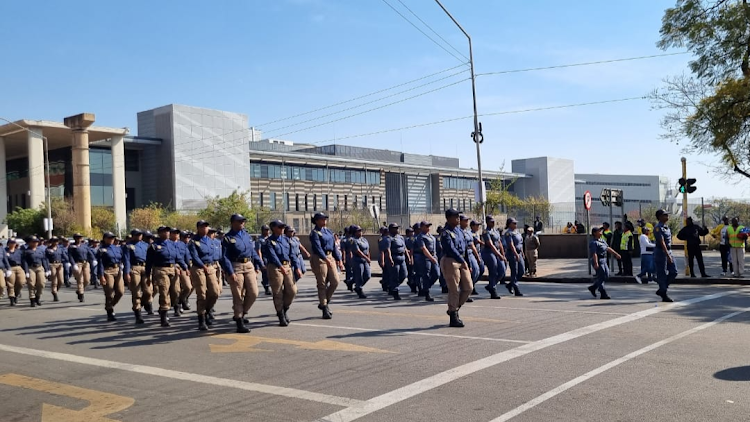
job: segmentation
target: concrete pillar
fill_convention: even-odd
[[[7,216],[8,201],[7,186],[8,186],[7,181],[6,157],[4,137],[0,137],[0,237],[8,238],[8,226],[4,222]]]
[[[126,197],[125,166],[125,160],[123,136],[114,136],[111,140],[112,168],[113,195],[114,211],[118,231],[118,235],[122,235],[126,228],[127,224]]]
[[[43,129],[38,127],[29,127],[29,131],[27,131],[28,161],[29,169],[29,197],[28,208],[36,209],[45,203],[45,169],[44,152]]]
[[[76,221],[86,232],[90,232],[91,226],[91,201],[89,147],[88,127],[94,123],[96,117],[91,113],[84,113],[77,115],[65,118],[64,122],[66,126],[72,129],[73,136],[72,145],[73,187],[74,209],[76,217]]]

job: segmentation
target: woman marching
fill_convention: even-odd
[[[318,309],[322,310],[322,319],[332,319],[332,314],[328,306],[328,304],[339,283],[339,277],[337,269],[343,271],[342,259],[338,249],[335,245],[334,234],[327,227],[328,216],[322,213],[316,213],[312,219],[312,221],[315,226],[309,235],[312,249],[311,264],[312,270],[316,278],[319,302]]]
[[[616,259],[620,260],[620,255],[607,245],[602,236],[601,228],[595,226],[592,230],[592,235],[594,238],[589,245],[589,256],[593,267],[596,273],[596,282],[587,288],[596,299],[596,290],[599,290],[601,299],[611,299],[604,288],[604,284],[609,277],[610,273],[607,263],[607,252],[611,253]]]
[[[523,239],[521,234],[517,230],[517,220],[514,218],[508,218],[506,222],[506,228],[504,234],[506,239],[508,264],[511,272],[511,278],[509,283],[506,287],[510,293],[518,297],[523,296],[518,287],[518,282],[525,272],[523,256]]]
[[[369,242],[362,235],[362,227],[355,225],[350,227],[349,233],[352,237],[352,243],[350,249],[352,256],[352,265],[353,277],[355,284],[354,290],[360,299],[366,299],[367,297],[363,292],[363,287],[370,278],[371,274],[370,264],[371,260]]]
[[[505,277],[507,261],[500,232],[495,228],[495,219],[491,216],[487,216],[486,219],[487,228],[482,235],[484,243],[482,250],[482,257],[488,269],[489,275],[489,283],[485,288],[490,294],[492,299],[498,299],[502,298],[497,294],[497,285]]]
[[[306,271],[306,267],[304,261],[304,257],[310,258],[310,254],[305,247],[301,244],[300,240],[296,235],[296,230],[288,225],[285,230],[285,234],[289,240],[291,251],[292,268],[294,272],[294,281],[297,282],[303,276]]]

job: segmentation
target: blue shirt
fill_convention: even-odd
[[[405,240],[402,236],[398,234],[390,237],[390,244],[391,258],[395,261],[401,261],[405,259],[404,255],[406,250],[406,244]]]
[[[273,264],[277,267],[281,267],[284,262],[289,262],[291,259],[291,248],[287,237],[282,235],[279,236],[273,235],[267,238],[263,246],[263,255],[269,264]]]
[[[63,251],[65,250],[57,246],[54,248],[45,248],[45,255],[48,263],[62,263],[66,261]]]
[[[507,247],[510,249],[511,246],[513,246],[518,254],[521,255],[523,249],[522,247],[523,239],[520,233],[507,229],[504,236],[505,238]],[[511,253],[508,255],[508,259],[515,259],[515,255]]]
[[[255,250],[258,255],[262,260],[263,266],[268,262],[265,256],[263,256],[263,247],[269,236],[264,237],[260,236],[257,240],[253,241],[255,242]]]
[[[381,252],[385,252],[386,250],[390,249],[390,243],[391,239],[390,236],[385,235],[387,236],[381,236],[378,242],[379,251]]]
[[[327,259],[327,254],[331,253],[336,261],[341,261],[341,256],[339,251],[335,246],[335,242],[333,234],[327,227],[318,228],[316,227],[311,232],[309,236],[313,253],[323,259]]]
[[[353,259],[358,262],[366,262],[366,259],[361,257],[361,256],[355,252],[359,251],[366,256],[368,256],[370,247],[369,243],[365,237],[361,236],[360,238],[351,238],[351,248]]]
[[[11,267],[9,262],[5,248],[0,248],[0,267],[4,270],[10,270]]]
[[[12,252],[7,248],[5,248],[6,253],[6,257],[11,267],[22,266],[23,262],[23,252],[20,247],[16,247],[16,249]]]
[[[98,262],[96,275],[99,277],[103,277],[105,269],[109,269],[113,267],[119,268],[123,260],[123,251],[121,247],[113,245],[109,245],[102,243],[97,252],[97,258]]]
[[[223,251],[223,255],[221,260],[221,264],[227,274],[234,275],[234,269],[232,263],[244,260],[252,261],[257,268],[261,268],[263,266],[259,256],[255,248],[255,243],[247,232],[243,230],[236,231],[232,230],[226,234],[221,244]]]
[[[414,254],[423,254],[422,248],[425,247],[431,255],[436,256],[436,245],[435,238],[429,233],[425,234],[421,233],[416,236],[414,244]]]
[[[668,226],[661,222],[659,222],[654,228],[654,234],[655,242],[656,246],[654,251],[654,255],[664,255],[663,249],[661,248],[660,239],[663,240],[665,245],[668,250],[671,250],[672,238],[671,232]]]
[[[199,238],[193,238],[188,245],[188,249],[192,259],[194,266],[203,269],[208,265],[212,265],[215,261],[215,244],[214,240],[207,236],[204,236]]]
[[[219,262],[222,260],[223,254],[222,240],[217,238],[213,238],[212,240],[211,238],[211,245],[214,252],[213,256],[214,262]]]
[[[501,236],[497,229],[493,227],[492,229],[485,230],[482,236],[484,241],[484,249],[491,253],[490,245],[494,245],[496,249],[500,252],[500,240]]]
[[[440,243],[444,256],[451,258],[462,264],[465,263],[466,247],[466,237],[460,226],[452,227],[446,224],[440,237]]]
[[[76,263],[91,262],[90,258],[89,249],[88,245],[82,243],[78,245],[74,244],[69,245],[68,250],[68,255],[71,263]]]
[[[157,238],[148,250],[146,262],[146,274],[151,274],[151,270],[155,267],[166,267],[173,266],[176,264],[184,267],[185,265],[183,257],[178,248],[172,240],[164,240]]]
[[[593,254],[596,253],[598,261],[606,260],[606,256],[608,245],[603,237],[599,239],[594,239],[590,241],[589,246],[589,255],[590,259]]]
[[[44,268],[45,272],[49,270],[49,266],[45,254],[45,250],[38,247],[35,250],[27,249],[23,252],[23,257],[22,266],[25,272],[29,272],[29,269],[34,267],[41,266]]]
[[[145,265],[149,244],[141,240],[142,241],[127,243],[124,247],[123,257],[124,269],[125,275],[131,272],[133,266],[138,265]]]
[[[188,250],[187,244],[180,240],[176,240],[178,241],[173,241],[179,252],[181,254],[183,263],[181,265],[184,270],[188,269],[189,265],[191,265],[192,258]]]

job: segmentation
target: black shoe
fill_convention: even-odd
[[[182,310],[186,311],[190,311],[191,309],[191,308],[188,303],[187,299],[182,302]]]
[[[355,288],[354,290],[357,294],[359,299],[365,299],[368,297],[362,292],[364,291],[360,288]]]
[[[318,305],[318,309],[322,310],[322,318],[325,319],[332,319],[332,315],[327,305]]]
[[[159,310],[159,312],[161,324],[162,327],[170,327],[171,325],[168,320],[167,315],[168,310]]]
[[[692,278],[696,278],[696,275],[695,274],[691,274],[690,277]]]
[[[662,302],[667,302],[669,303],[674,302],[665,292],[661,297],[662,297]]]
[[[509,292],[511,294],[513,294],[513,285],[510,283],[506,283],[508,284],[504,284],[506,288]]]
[[[35,299],[30,299],[30,306],[32,307],[36,307],[36,303]]]
[[[213,326],[214,318],[209,312],[206,312],[205,316],[204,317],[205,323],[209,328]]]
[[[442,293],[445,294],[449,293],[449,290],[447,286],[446,287],[442,287],[441,290]]]
[[[58,294],[55,292],[52,293],[53,297],[53,302],[59,302]]]
[[[144,305],[144,307],[147,313],[147,315],[154,315],[152,303],[150,302]]]
[[[289,322],[290,324],[290,320],[288,316],[288,312],[289,308],[287,307],[286,306],[283,310],[284,317],[288,325]]]
[[[474,287],[471,294],[472,296],[475,295],[479,295],[479,293],[477,292],[475,287]]]
[[[272,293],[269,286],[264,286],[265,295],[272,295]]]
[[[411,289],[411,293],[417,293],[418,295],[418,289],[416,285],[414,285],[410,286]]]
[[[458,310],[455,312],[456,318],[461,325],[463,325],[464,324],[462,320],[460,318],[459,312]]]
[[[11,306],[15,306],[16,304],[16,298],[14,297],[9,297],[10,305]]]
[[[277,316],[279,320],[279,326],[284,327],[288,326],[289,324],[284,315],[284,311],[283,310],[277,312]]]
[[[348,291],[351,292],[353,291],[353,283],[349,282],[345,282]]]
[[[134,322],[138,325],[143,324],[146,322],[142,319],[142,315],[140,310],[136,310],[132,312],[134,312],[135,319],[136,321]]]
[[[64,286],[67,288],[70,288],[71,286],[72,285],[68,282],[64,282]]]
[[[181,315],[180,310],[180,306],[178,305],[176,305],[173,307],[174,311],[174,317],[179,317]]]
[[[418,293],[418,297],[425,297],[425,289],[419,289]]]
[[[434,302],[435,300],[435,299],[431,297],[429,290],[425,290],[425,301],[430,302]]]
[[[711,278],[711,276],[706,274],[702,274],[701,277],[704,278]]]
[[[515,294],[513,294],[517,297],[521,297],[525,296],[520,292],[520,290],[517,285],[514,286]]]
[[[248,314],[244,314],[243,313],[242,318],[244,324],[249,324],[250,322],[248,318],[246,318],[246,315]]]
[[[203,315],[198,315],[198,322],[199,326],[198,327],[199,331],[208,331],[208,327],[206,324],[205,316]]]
[[[449,326],[452,327],[461,328],[465,327],[463,323],[458,317],[457,311],[450,312],[450,310],[448,313],[450,317],[450,322]]]
[[[394,299],[394,300],[398,301],[402,299],[401,298],[398,291],[393,291],[389,293]]]
[[[611,299],[609,295],[607,294],[606,290],[602,289],[601,288],[600,295],[600,299],[605,300],[609,300]]]
[[[114,311],[112,310],[107,310],[107,321],[109,322],[113,322],[118,320],[115,317]]]
[[[501,297],[497,294],[497,290],[494,288],[489,288],[489,285],[487,289],[489,291],[490,295],[490,299],[501,299]]]
[[[40,296],[39,298],[38,296],[34,299],[37,306],[41,306],[42,305],[40,300]]]
[[[597,296],[596,292],[596,288],[593,284],[592,286],[589,286],[588,289],[594,298],[598,297]]]
[[[85,299],[84,298],[84,294],[80,293],[77,294],[79,302],[83,303]]]
[[[240,316],[239,318],[234,318],[236,325],[236,332],[239,333],[249,333],[250,331],[244,324],[243,320]]]
[[[473,303],[474,300],[470,297],[468,298],[467,298],[466,302],[469,303]]]

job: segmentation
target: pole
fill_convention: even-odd
[[[474,66],[472,40],[470,36],[439,0],[435,0],[436,2],[454,23],[468,39],[469,49],[469,57],[471,77],[472,87],[473,109],[474,131],[472,134],[473,141],[475,142],[477,155],[477,160],[480,203],[481,214],[482,218],[481,223],[485,224],[486,220],[485,199],[485,188],[483,178],[481,159],[481,151],[480,144],[483,140],[478,119],[476,92],[476,78]]]
[[[609,207],[609,220],[612,230],[613,228],[614,230],[615,226],[613,219],[613,214],[612,197],[611,192],[610,190]],[[611,260],[611,254],[607,253],[608,259],[608,265],[611,269],[612,264],[613,264]],[[609,245],[614,248],[615,250],[614,245]]]
[[[688,209],[688,194],[686,189],[683,193],[682,213],[683,215],[683,226],[687,225]],[[687,244],[685,242],[684,246],[685,266],[685,275],[690,275],[688,258]],[[682,176],[686,181],[687,177],[686,162],[686,158],[682,156],[681,160],[682,166]]]
[[[702,226],[705,227],[705,212],[704,199],[705,198],[701,197],[701,202],[702,220]],[[705,234],[703,237],[703,243],[707,243],[705,241]]]
[[[586,243],[586,248],[588,267],[588,272],[590,276],[592,273],[592,267],[591,262],[588,256],[589,254],[588,249],[590,242],[591,231],[590,226],[590,210],[586,210],[587,231],[586,234],[587,238]]]

